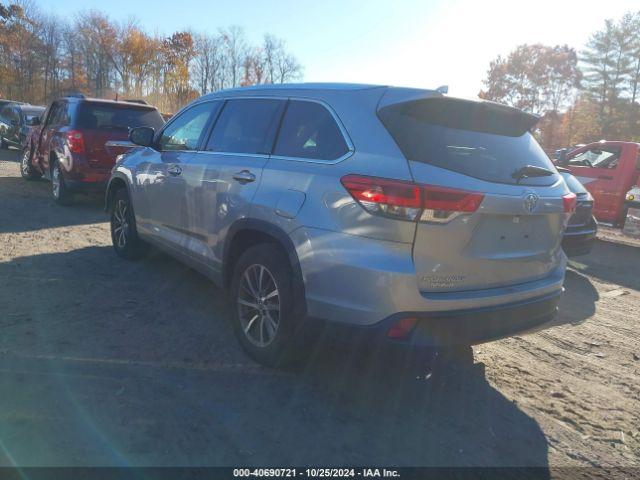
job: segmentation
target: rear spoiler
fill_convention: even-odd
[[[401,95],[385,95],[380,101],[378,113],[381,118],[390,115],[406,115],[414,117],[423,122],[450,128],[510,136],[520,136],[534,127],[541,120],[539,116],[525,112],[516,108],[494,102],[470,100],[444,96],[436,92],[429,92],[421,91],[421,95],[417,95],[417,91],[412,91],[413,95],[406,95],[404,99],[397,98]]]

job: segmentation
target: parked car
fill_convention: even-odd
[[[577,200],[529,131],[538,118],[519,110],[490,102],[477,102],[448,97],[436,91],[385,87],[333,84],[302,84],[234,89],[203,96],[177,113],[160,131],[145,127],[131,129],[130,139],[143,147],[132,151],[114,167],[106,196],[115,253],[128,260],[142,257],[151,243],[209,276],[216,284],[228,288],[235,307],[234,325],[239,342],[253,358],[267,365],[277,365],[297,350],[300,332],[319,324],[341,323],[376,338],[413,345],[469,345],[507,336],[546,324],[554,317],[562,290],[566,259],[561,247],[562,232]]]
[[[576,194],[577,200],[575,213],[570,218],[563,237],[562,246],[568,257],[583,255],[590,253],[596,238],[597,230],[597,222],[593,215],[593,209],[594,201],[592,196],[573,174],[569,170],[559,167],[558,170],[564,179],[567,185],[572,192]]]
[[[117,156],[129,150],[132,145],[128,140],[128,132],[131,127],[148,126],[158,129],[165,123],[155,107],[135,102],[115,101],[74,96],[60,99],[51,103],[44,114],[42,124],[32,129],[25,146],[21,162],[21,172],[24,179],[33,179],[42,176],[51,180],[53,197],[57,203],[64,205],[71,203],[73,193],[81,191],[104,190]]]
[[[5,99],[0,99],[0,110],[6,106],[8,104],[18,104],[20,105],[24,103],[22,102],[21,102]]]
[[[636,208],[640,209],[640,186],[633,186],[627,193],[625,197],[625,208]]]
[[[0,109],[0,148],[5,149],[10,146],[15,147],[20,149],[24,148],[25,143],[31,128],[39,124],[40,118],[45,109],[44,107],[25,104],[9,103]]]
[[[618,226],[623,224],[625,216],[624,203],[626,194],[632,186],[637,184],[640,176],[640,144],[631,142],[609,141],[603,140],[574,149],[562,156],[557,163],[571,171],[593,196],[595,201],[593,212],[595,216],[599,221],[611,223]]]

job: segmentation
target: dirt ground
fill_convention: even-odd
[[[42,466],[147,465],[365,466],[370,465],[421,466],[640,466],[640,247],[600,239],[591,254],[571,263],[557,326],[546,331],[474,347],[474,364],[457,368],[439,382],[395,352],[381,350],[365,354],[349,346],[322,345],[303,369],[277,372],[255,365],[243,354],[233,337],[225,295],[197,273],[159,252],[138,263],[123,262],[113,253],[101,197],[80,197],[77,205],[64,208],[52,202],[47,181],[27,182],[20,179],[16,152],[2,152],[0,174],[0,465]]]

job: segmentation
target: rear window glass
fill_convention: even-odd
[[[525,116],[519,118],[517,112],[505,111],[490,106],[488,111],[467,111],[464,102],[449,102],[454,108],[446,109],[447,102],[433,102],[437,109],[431,109],[431,101],[420,100],[384,107],[377,114],[407,159],[425,163],[487,181],[502,183],[530,185],[549,185],[557,180],[557,176],[523,178],[518,182],[514,175],[516,171],[528,165],[544,168],[556,172],[553,164],[528,130],[532,118]]]
[[[272,148],[277,127],[285,102],[281,100],[261,99],[240,99],[236,100],[230,100],[226,102],[213,130],[206,149],[210,151],[222,152],[256,154],[270,154]]]
[[[327,160],[335,160],[348,152],[348,147],[339,128],[330,112],[322,105],[314,102],[296,101],[291,101],[288,106],[282,124],[275,149],[273,154],[279,156]]]
[[[148,108],[139,108],[123,105],[99,104],[95,103],[81,102],[78,108],[78,115],[76,121],[76,128],[93,129],[113,129],[126,130],[130,128],[142,126],[149,126],[158,130],[164,125],[164,121],[157,110]]]

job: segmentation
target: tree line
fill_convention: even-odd
[[[506,57],[499,56],[490,63],[483,89],[479,94],[481,98],[505,103],[542,116],[536,134],[543,145],[548,150],[602,139],[615,140],[640,141],[640,11],[628,13],[618,20],[606,20],[602,28],[591,35],[586,45],[578,52],[567,45],[549,46],[539,44],[519,46]]]
[[[147,33],[135,19],[117,23],[102,12],[94,10],[83,12],[69,20],[43,13],[31,0],[19,0],[14,3],[0,5],[0,97],[37,104],[45,104],[51,100],[70,93],[81,93],[100,98],[127,98],[143,99],[155,105],[163,112],[174,112],[186,103],[202,94],[226,88],[266,83],[285,83],[302,77],[302,65],[287,50],[283,40],[266,33],[260,45],[250,45],[241,27],[234,26],[220,29],[215,33],[180,31],[167,36]]]

